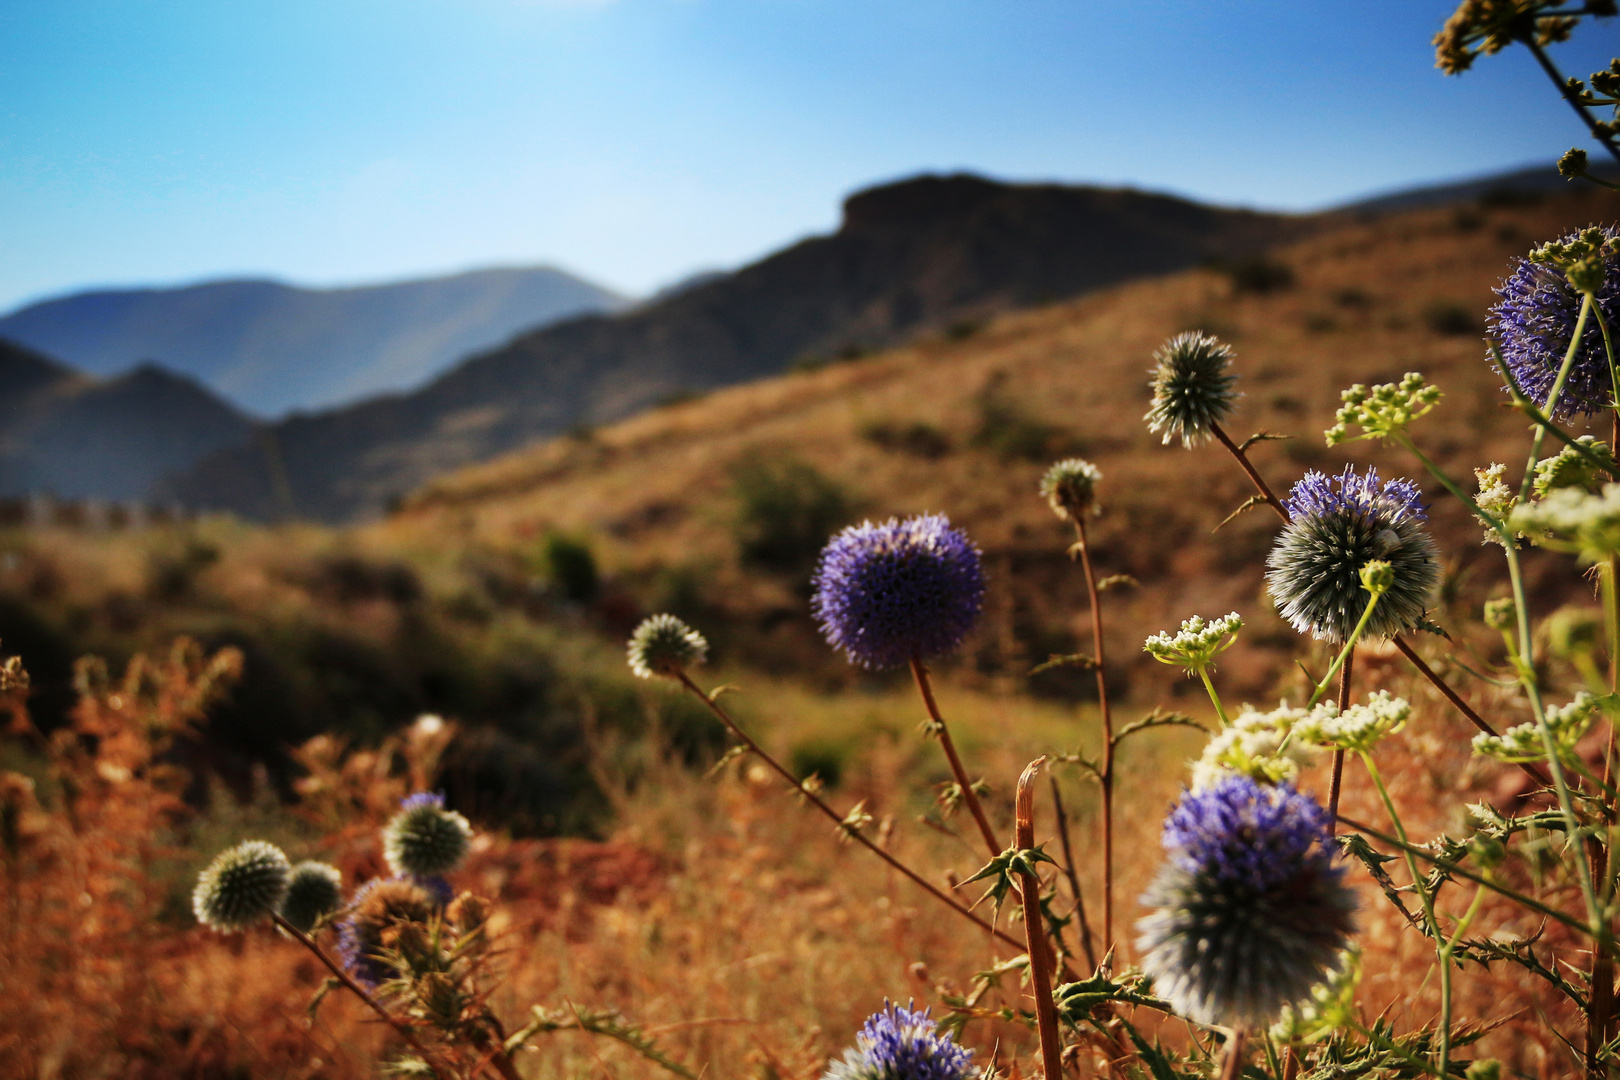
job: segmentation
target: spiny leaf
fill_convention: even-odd
[[[1239,446],[1239,451],[1245,451],[1254,444],[1265,441],[1282,441],[1294,439],[1295,436],[1282,434],[1263,430],[1246,438]]]
[[[1266,505],[1268,501],[1264,496],[1256,494],[1251,496],[1217,525],[1211,532],[1218,532],[1221,528],[1246,512],[1258,506]]]
[[[1093,657],[1083,654],[1051,654],[1047,660],[1033,668],[1028,674],[1032,676],[1054,668],[1072,666],[1084,669],[1094,668],[1097,664]]]

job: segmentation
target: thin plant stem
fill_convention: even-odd
[[[271,912],[272,919],[282,930],[314,955],[342,985],[356,995],[385,1022],[390,1025],[419,1056],[434,1075],[443,1079],[447,1074],[442,1071],[442,1066],[420,1041],[407,1023],[391,1013],[342,966],[338,963],[310,936],[292,925],[279,913]]]
[[[867,837],[859,830],[848,827],[844,818],[816,794],[806,789],[797,778],[741,728],[728,712],[693,682],[684,671],[678,671],[676,677],[685,688],[696,697],[752,752],[822,813],[837,824],[844,833],[935,898],[986,932],[1018,949],[1024,948],[1024,943],[984,921],[956,900],[929,882]]]
[[[1115,944],[1113,933],[1114,895],[1114,843],[1113,810],[1115,743],[1105,669],[1106,660],[1099,592],[1091,559],[1083,515],[1074,518],[1078,551],[1086,584],[1091,618],[1096,678],[1102,727],[1103,752],[1099,778],[1101,794],[1103,845],[1103,939],[1105,950],[1111,950]]]
[[[1397,635],[1391,639],[1397,648],[1423,677],[1429,681],[1449,702],[1483,733],[1494,736],[1499,733],[1429,666],[1405,639]],[[1540,787],[1551,787],[1551,780],[1531,762],[1516,763]]]
[[[1095,971],[1098,966],[1082,890],[1077,875],[1071,843],[1069,824],[1059,785],[1055,775],[1049,772],[1048,775],[1064,858],[1064,871],[1075,901],[1075,913],[1079,920],[1081,944],[1091,969]]]
[[[1289,520],[1288,512],[1283,504],[1249,460],[1244,450],[1233,442],[1217,422],[1212,421],[1210,427],[1212,433],[1236,460],[1245,472],[1259,493],[1285,523]]]
[[[1487,888],[1481,884],[1476,890],[1469,907],[1458,923],[1451,937],[1443,940],[1438,951],[1441,985],[1441,1018],[1439,1036],[1439,1058],[1438,1071],[1443,1077],[1449,1074],[1451,1042],[1451,1025],[1453,1009],[1453,986],[1452,959],[1456,949],[1468,927],[1477,915]]]
[[[1021,870],[1018,875],[1024,917],[1032,990],[1036,1003],[1036,1014],[1046,1080],[1060,1080],[1062,1074],[1059,1023],[1053,996],[1050,945],[1045,935],[1040,902],[1040,883],[1037,874]],[[1015,812],[1015,848],[1027,851],[1035,846],[1033,821],[1034,801],[1034,781],[1046,759],[1042,757],[1028,764],[1019,779],[1016,791]]]
[[[1538,42],[1534,39],[1533,35],[1520,38],[1557,88],[1562,98],[1572,107],[1588,130],[1590,136],[1601,144],[1620,163],[1620,150],[1611,137],[1601,132],[1584,104],[1576,97],[1559,70]]]
[[[1214,707],[1222,728],[1229,726],[1229,721],[1218,694],[1209,675],[1207,666],[1198,668],[1198,673]]]
[[[1309,709],[1315,706],[1330,687],[1342,669],[1347,667],[1356,644],[1363,633],[1383,593],[1370,593],[1368,602],[1357,624],[1327,672],[1316,686],[1305,707]]]
[[[978,827],[993,860],[1002,850],[960,757],[935,699],[926,667],[919,658],[913,657],[909,664],[931,722],[930,731],[938,737],[963,800]]]
[[[1237,1080],[1241,1076],[1246,1035],[1242,1028],[1233,1029],[1232,1035],[1226,1045],[1219,1075],[1220,1080]]]
[[[1328,811],[1330,819],[1337,820],[1342,783],[1344,752],[1341,748],[1335,750],[1331,778]],[[1350,696],[1354,656],[1353,649],[1346,654],[1341,676],[1337,704],[1341,713],[1348,708]],[[1369,610],[1378,597],[1374,596],[1368,605]]]
[[[1572,338],[1542,410],[1549,422],[1554,414],[1556,405],[1572,369],[1574,360],[1578,353],[1588,316],[1593,306],[1592,294],[1584,294]],[[1529,497],[1547,429],[1547,425],[1537,423],[1532,439],[1532,445],[1525,473],[1521,481],[1520,500],[1525,502]]]

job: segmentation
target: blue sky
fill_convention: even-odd
[[[0,0],[0,311],[28,298],[94,284],[162,283],[252,273],[317,284],[366,282],[494,264],[554,263],[635,295],[700,269],[739,265],[798,237],[836,227],[839,199],[857,187],[926,170],[968,169],[1003,178],[1130,184],[1228,203],[1302,210],[1385,188],[1554,159],[1581,134],[1527,54],[1510,51],[1450,80],[1433,69],[1430,41],[1452,0],[1358,0],[1354,3],[1032,0],[226,0]],[[1591,26],[1556,55],[1582,76],[1620,50],[1619,20]]]

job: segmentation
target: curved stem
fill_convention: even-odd
[[[434,1075],[441,1078],[446,1075],[435,1058],[419,1040],[408,1024],[392,1014],[368,991],[360,984],[311,937],[291,924],[280,913],[272,912],[271,917],[283,931],[316,956],[339,982],[361,999],[383,1020],[391,1026],[422,1059],[424,1063]]]
[[[840,827],[846,834],[929,894],[986,932],[1021,950],[1025,944],[990,925],[956,900],[939,889],[869,839],[859,830],[847,828],[843,817],[817,795],[805,789],[802,783],[740,727],[727,711],[696,685],[683,670],[676,676],[683,686],[696,697],[751,751],[821,812]]]
[[[1229,726],[1229,720],[1216,690],[1210,677],[1207,666],[1198,668],[1198,673],[1213,705],[1222,728]]]
[[[1245,451],[1232,441],[1218,423],[1212,421],[1210,426],[1212,433],[1238,462],[1250,479],[1259,493],[1286,524],[1290,516],[1284,505],[1250,462]]]
[[[1103,752],[1099,778],[1101,793],[1103,844],[1103,939],[1105,950],[1114,948],[1113,926],[1114,894],[1113,810],[1115,743],[1105,669],[1106,660],[1099,592],[1089,552],[1089,544],[1082,515],[1075,522],[1078,550],[1086,583],[1091,619],[1096,678],[1102,727]]]
[[[1050,946],[1044,934],[1044,922],[1040,906],[1040,883],[1036,873],[1020,870],[1018,877],[1023,909],[1032,989],[1036,1003],[1036,1014],[1046,1080],[1061,1080],[1061,1048],[1058,1018],[1053,997]],[[1044,756],[1028,764],[1017,785],[1014,846],[1021,851],[1035,847],[1033,820],[1034,780],[1045,760]]]
[[[980,801],[967,774],[949,731],[935,700],[926,668],[920,659],[913,657],[909,664],[931,721],[931,732],[937,735],[963,799],[979,829],[992,859],[1001,854],[1002,850]]]

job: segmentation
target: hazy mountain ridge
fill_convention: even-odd
[[[263,518],[291,513],[336,521],[371,514],[438,474],[574,428],[618,419],[669,398],[781,373],[797,360],[871,349],[1002,311],[1078,295],[1107,285],[1252,253],[1312,230],[1314,219],[1211,207],[1169,196],[1091,187],[1001,183],[965,175],[921,177],[859,192],[846,200],[843,224],[835,234],[807,239],[740,270],[615,317],[589,316],[550,326],[467,361],[420,389],[273,425],[274,458],[255,445],[220,454],[177,481],[172,490],[184,502]]]
[[[93,497],[114,500],[149,500],[160,478],[187,467],[208,454],[245,441],[254,429],[252,420],[189,379],[146,364],[113,379],[95,380],[39,353],[0,339],[0,495],[13,496],[47,493],[63,497]]]
[[[622,307],[625,299],[562,271],[544,267],[489,269],[443,277],[352,288],[310,289],[267,280],[224,280],[174,288],[87,291],[35,303],[0,318],[0,335],[97,375],[118,374],[146,360],[193,377],[249,412],[270,417],[292,410],[329,407],[422,384],[463,357],[560,318]]]

